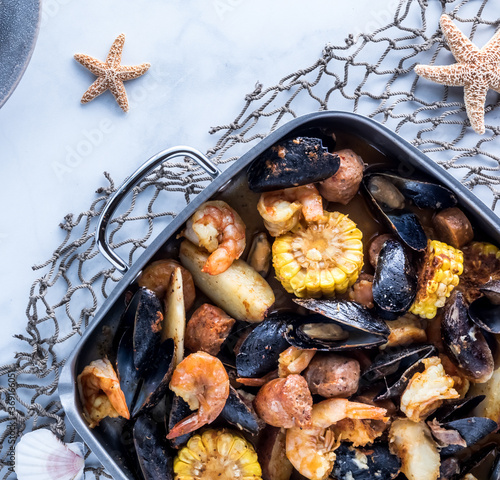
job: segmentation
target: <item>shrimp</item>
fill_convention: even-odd
[[[78,390],[83,406],[83,415],[89,424],[90,428],[95,428],[104,417],[110,417],[114,418],[120,416],[129,419],[130,415],[125,399],[123,391],[121,390],[119,381],[112,365],[107,358],[93,361],[87,366],[77,378]]]
[[[322,198],[317,189],[313,184],[300,186],[281,190],[262,193],[258,203],[257,208],[264,221],[264,223],[270,234],[275,237],[279,236],[291,230],[298,224],[301,214],[307,222],[318,221],[323,215],[323,207]]]
[[[299,374],[306,369],[316,352],[316,350],[304,350],[291,346],[279,355],[279,377],[285,377],[291,374]]]
[[[261,388],[254,399],[254,407],[260,418],[270,425],[278,427],[290,428],[294,426],[298,426],[307,425],[311,418],[311,411],[313,400],[306,381],[301,375],[289,375],[285,378],[278,378],[270,381]]]
[[[228,375],[221,361],[215,357],[207,353],[200,351],[188,356],[181,361],[174,370],[170,383],[170,389],[187,403],[192,410],[198,410],[177,423],[167,435],[167,439],[172,439],[191,432],[214,421],[222,411],[229,395],[229,380]]]
[[[185,230],[181,234],[196,245],[205,249],[211,254],[204,266],[202,271],[211,275],[217,275],[227,270],[235,260],[239,258],[245,249],[245,225],[236,211],[223,201],[211,201],[203,203],[187,222]]]
[[[286,433],[286,455],[296,470],[302,475],[312,480],[325,480],[331,472],[336,458],[334,451],[340,443],[340,437],[336,442],[333,430],[329,427],[346,418],[355,419],[371,419],[387,421],[385,409],[357,402],[351,402],[346,399],[330,398],[312,406],[311,422],[305,427],[293,427],[288,429]]]

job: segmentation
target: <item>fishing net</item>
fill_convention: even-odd
[[[500,151],[500,122],[496,121],[497,93],[488,95],[486,110],[486,134],[480,137],[472,131],[465,112],[462,89],[444,87],[418,78],[413,71],[414,64],[450,64],[454,61],[438,27],[439,16],[446,11],[465,33],[480,46],[492,37],[500,21],[494,1],[458,0],[400,0],[398,5],[389,5],[386,11],[378,12],[374,23],[384,18],[388,19],[371,33],[350,34],[341,45],[327,44],[319,58],[310,65],[283,77],[276,85],[268,86],[257,83],[254,91],[246,95],[241,111],[231,123],[210,129],[218,139],[206,154],[220,166],[229,165],[258,141],[291,118],[312,111],[332,109],[357,112],[377,120],[403,136],[462,181],[467,187],[481,193],[495,210],[500,194],[500,160],[494,151]],[[13,477],[13,442],[23,433],[36,428],[48,428],[68,442],[76,438],[73,430],[67,423],[57,395],[58,376],[65,359],[76,344],[98,308],[122,276],[105,261],[96,248],[94,231],[98,215],[116,186],[108,174],[89,209],[77,215],[67,215],[60,226],[66,236],[46,263],[33,267],[41,273],[30,289],[27,311],[27,328],[18,337],[26,347],[16,354],[11,364],[0,367],[1,452],[0,456],[3,478]],[[180,210],[210,182],[209,177],[192,163],[182,161],[163,165],[143,180],[125,200],[110,224],[109,244],[131,263]],[[111,478],[99,464],[87,461],[86,478]]]

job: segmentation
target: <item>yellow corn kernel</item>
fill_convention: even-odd
[[[299,297],[316,298],[322,296],[331,296],[345,292],[347,288],[355,283],[363,266],[363,251],[362,234],[354,222],[345,215],[338,212],[325,212],[323,217],[315,222],[310,222],[305,226],[299,224],[294,231],[276,238],[272,246],[273,264],[278,279],[289,293],[293,293]],[[295,259],[289,262],[291,255]]]
[[[249,480],[261,480],[262,472],[256,453],[252,445],[239,434],[230,430],[219,430],[209,429],[200,434],[194,435],[180,451],[174,460],[173,467],[175,480],[211,480],[215,479],[226,480],[244,479]]]
[[[433,240],[428,242],[426,257],[422,271],[419,277],[419,285],[415,301],[410,310],[410,312],[428,319],[434,318],[437,312],[437,308],[443,307],[447,298],[449,297],[454,287],[458,286],[459,280],[459,276],[463,271],[463,253],[460,251],[442,242]]]

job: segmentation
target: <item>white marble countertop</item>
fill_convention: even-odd
[[[106,184],[102,171],[108,171],[116,182],[120,182],[150,156],[165,148],[179,144],[187,144],[204,151],[216,142],[208,133],[211,126],[229,123],[242,108],[244,95],[252,91],[257,80],[270,86],[290,72],[315,62],[326,43],[341,44],[349,33],[369,32],[388,22],[396,1],[376,0],[357,0],[348,2],[284,0],[189,0],[126,0],[85,0],[45,0],[40,31],[33,57],[17,89],[0,111],[0,177],[3,181],[0,198],[3,209],[0,231],[0,263],[3,269],[2,292],[0,296],[2,331],[0,338],[0,364],[12,361],[14,351],[27,346],[11,336],[24,331],[29,288],[39,274],[30,268],[48,259],[65,236],[59,225],[67,213],[78,213],[87,209],[95,198],[95,189]],[[126,34],[123,64],[152,63],[150,71],[142,78],[125,83],[131,105],[128,115],[122,112],[109,92],[84,106],[79,99],[95,78],[72,58],[74,53],[85,53],[104,60],[114,38],[122,32]]]

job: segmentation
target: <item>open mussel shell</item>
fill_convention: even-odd
[[[420,252],[426,251],[427,243],[427,237],[421,224],[416,215],[408,210],[404,209],[404,205],[396,205],[397,201],[392,201],[393,193],[389,192],[390,199],[384,200],[385,192],[377,188],[375,191],[372,184],[374,178],[375,179],[383,175],[379,173],[365,174],[363,182],[365,192],[374,208],[377,215],[385,224],[394,233],[411,249]],[[396,188],[391,182],[383,182],[383,186],[386,184]]]
[[[192,412],[187,402],[186,402],[179,396],[173,394],[171,402],[169,414],[166,418],[166,426],[168,432],[179,422],[190,415]],[[173,448],[178,449],[187,442],[194,433],[195,432],[191,432],[168,440]]]
[[[318,182],[334,175],[340,166],[340,159],[338,155],[331,153],[323,146],[321,139],[305,137],[298,137],[277,143],[265,151],[253,162],[248,171],[249,189],[258,193],[286,188]]]
[[[255,327],[242,343],[236,358],[236,366],[237,372],[240,377],[254,378],[263,376],[273,370],[278,369],[278,364],[279,354],[285,350],[290,346],[284,335],[292,314],[273,314]]]
[[[420,361],[426,358],[437,355],[437,349],[432,345],[419,345],[405,348],[381,355],[363,372],[362,377],[363,383],[368,384],[383,380],[383,388],[374,400],[382,400],[392,398],[401,395],[414,374],[425,370],[425,365]]]
[[[153,416],[146,414],[140,416],[136,421],[133,430],[133,438],[140,468],[145,480],[173,480],[174,476],[173,471],[173,459],[166,444],[165,433],[162,423],[156,422]]]
[[[400,471],[401,463],[398,457],[390,452],[388,445],[384,443],[376,443],[368,447],[360,447],[356,448],[341,442],[339,447],[335,450],[336,458],[332,474],[332,478],[339,480],[349,480],[353,479],[360,480],[389,480],[395,478]]]
[[[469,310],[469,314],[474,323],[484,330],[496,334],[500,334],[500,281],[496,280],[487,283],[479,290],[485,295],[473,301],[470,305]]]
[[[497,444],[493,443],[488,443],[479,450],[474,453],[469,457],[465,459],[460,462],[460,466],[459,473],[455,477],[451,477],[450,480],[458,480],[463,478],[466,474],[471,472],[478,468],[482,470],[488,457],[491,458],[492,455],[496,455],[498,450]],[[489,477],[485,477],[489,480],[496,480],[496,477],[493,476],[494,472],[491,472]]]
[[[125,331],[120,342],[117,355],[117,369],[120,380],[120,387],[124,393],[126,402],[133,417],[146,410],[155,407],[168,390],[168,386],[173,369],[173,356],[175,347],[172,339],[165,340],[151,357],[150,362],[155,366],[141,374],[135,369],[133,360],[132,349],[132,337],[130,329]]]
[[[479,328],[469,319],[468,309],[461,292],[455,291],[445,307],[445,311],[441,326],[441,331],[443,342],[446,352],[450,358],[466,377],[478,383],[482,383],[488,380],[492,376],[494,365],[493,357],[489,346]]]
[[[135,293],[128,306],[123,319],[124,323],[133,327],[133,354],[134,364],[137,371],[141,376],[148,368],[152,367],[151,361],[151,357],[154,357],[160,343],[163,314],[162,305],[159,299],[152,291],[145,288],[141,288]]]
[[[486,397],[485,395],[479,395],[477,396],[469,397],[461,399],[446,400],[438,409],[427,418],[428,421],[435,419],[440,423],[453,421],[462,418],[464,418],[476,408]]]
[[[470,417],[468,418],[460,419],[449,422],[443,423],[440,425],[448,430],[453,430],[457,431],[467,444],[466,447],[459,445],[449,445],[441,449],[440,454],[443,456],[448,456],[453,455],[464,449],[464,448],[473,446],[483,438],[496,430],[498,426],[496,422],[488,418],[482,417]]]
[[[367,309],[361,305],[354,302],[332,300],[294,299],[296,303],[318,313],[306,316],[296,316],[291,318],[284,336],[292,346],[303,349],[316,349],[322,351],[345,351],[360,348],[371,348],[386,343],[389,331],[384,322],[373,317]]]
[[[414,301],[416,295],[418,278],[417,273],[413,265],[408,256],[402,243],[395,239],[388,239],[384,244],[379,254],[373,282],[373,298],[376,305],[378,315],[388,320],[393,320],[401,316],[408,311]]]
[[[396,174],[388,172],[381,172],[376,174],[391,182],[401,193],[406,199],[410,199],[418,208],[431,208],[437,210],[454,207],[458,202],[456,195],[450,190],[444,186],[428,182],[402,177]]]
[[[132,410],[132,416],[136,416],[140,412],[149,409],[154,408],[169,390],[169,384],[174,368],[173,358],[174,358],[175,347],[173,339],[166,339],[160,346],[157,353],[157,358],[150,360],[155,364],[155,368],[146,373],[136,398],[135,404]]]
[[[230,388],[230,392],[220,416],[222,418],[232,425],[239,429],[251,434],[256,435],[265,425],[258,417],[251,406],[247,405],[238,392],[238,391],[231,386]]]

